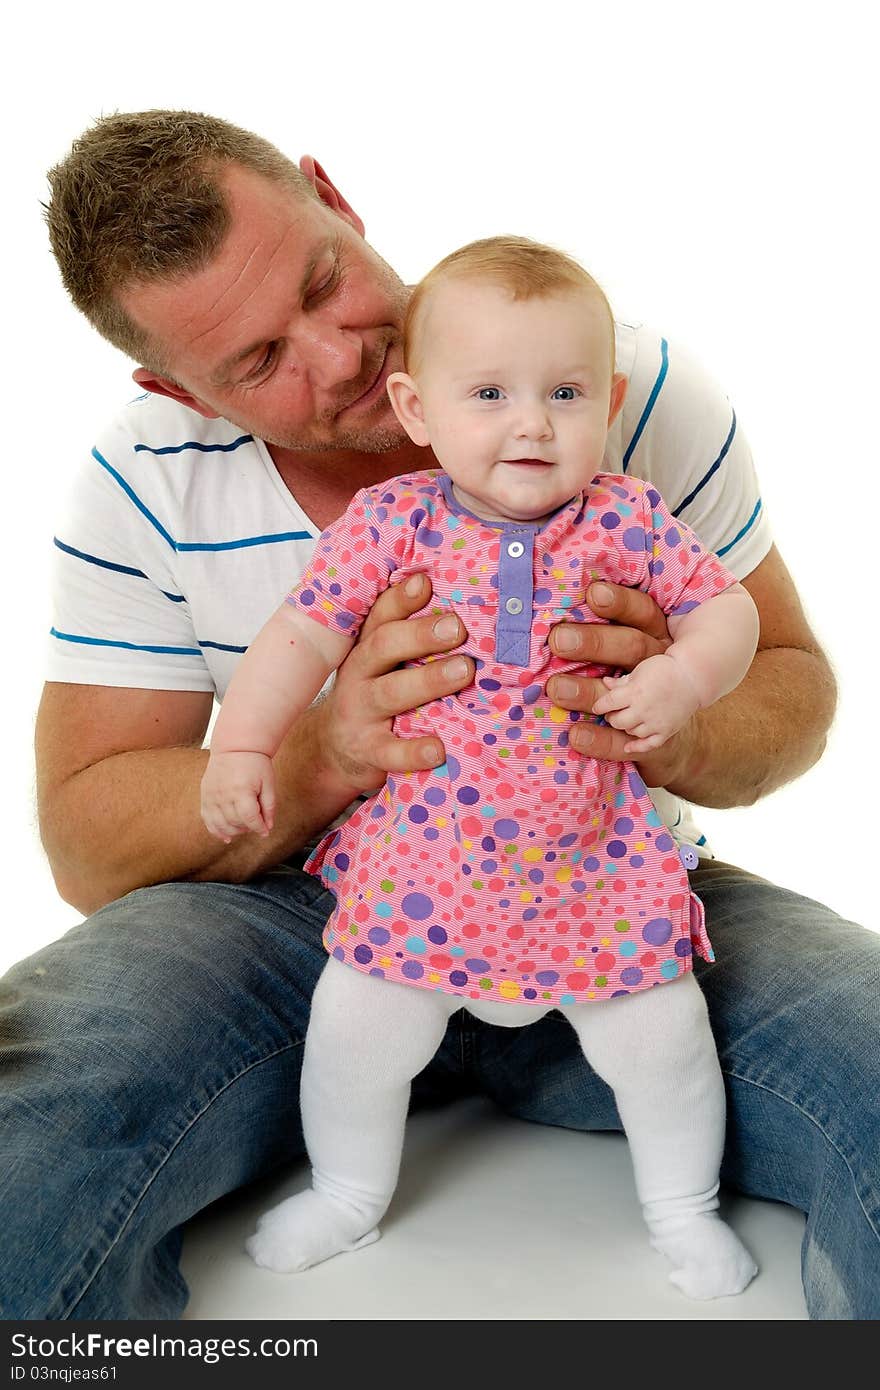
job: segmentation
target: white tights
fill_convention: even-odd
[[[451,1015],[463,1005],[461,998],[377,979],[330,958],[316,987],[305,1046],[301,1091],[303,1127],[312,1168],[312,1186],[263,1216],[247,1248],[257,1263],[279,1271],[303,1270],[338,1253],[373,1243],[397,1184],[411,1082],[437,1052]],[[558,1007],[573,1025],[587,1061],[612,1089],[629,1142],[637,1190],[652,1242],[672,1263],[671,1281],[693,1298],[708,1298],[741,1292],[757,1269],[735,1235],[718,1217],[718,1176],[724,1139],[725,1107],[723,1084],[703,996],[691,973],[678,981],[612,1000]],[[463,1006],[487,1021],[519,1026],[544,1016],[546,1007],[468,1003]]]

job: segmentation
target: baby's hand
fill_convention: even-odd
[[[244,751],[212,752],[201,785],[201,814],[208,832],[228,844],[232,837],[250,831],[266,837],[274,825],[275,791],[272,761],[266,754]]]
[[[593,713],[604,717],[610,726],[634,735],[635,739],[624,746],[624,753],[644,753],[659,747],[684,726],[700,706],[699,696],[681,665],[667,654],[659,654],[642,661],[632,672],[617,678],[605,677],[603,681],[609,693],[600,697],[593,706]]]

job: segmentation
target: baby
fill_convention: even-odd
[[[345,657],[380,590],[420,572],[430,574],[435,611],[456,610],[469,633],[459,650],[475,658],[474,684],[395,719],[398,737],[438,734],[447,752],[442,766],[389,776],[383,788],[321,842],[306,865],[334,891],[338,903],[323,935],[329,957],[314,995],[302,1071],[302,1114],[313,1184],[263,1217],[247,1248],[258,1263],[280,1271],[298,1270],[374,1241],[397,1182],[411,1081],[428,1063],[460,1007],[491,1023],[522,1027],[556,1008],[571,1022],[588,1063],[611,1086],[630,1145],[637,1189],[652,1244],[670,1260],[672,1282],[694,1299],[737,1294],[757,1272],[750,1255],[718,1216],[718,1181],[725,1129],[725,1094],[704,1000],[692,973],[692,952],[714,958],[683,862],[633,763],[599,762],[571,749],[567,729],[579,716],[554,707],[543,693],[548,677],[576,668],[550,652],[547,633],[559,620],[598,621],[584,600],[595,579],[642,588],[666,613],[673,644],[623,677],[586,667],[608,687],[592,713],[631,735],[627,754],[654,749],[742,679],[756,650],[758,618],[749,594],[669,511],[656,491],[638,479],[601,473],[607,433],[624,400],[627,379],[614,372],[614,325],[606,298],[587,272],[559,251],[507,236],[474,243],[442,261],[414,291],[405,326],[405,370],[387,379],[393,409],[414,443],[431,447],[440,466],[364,489],[318,540],[310,567],[245,654],[222,705],[203,782],[202,813],[208,830],[224,840],[246,831],[266,834],[273,824],[273,757],[287,731]]]

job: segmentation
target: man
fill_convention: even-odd
[[[49,221],[54,250],[72,298],[104,335],[143,364],[134,375],[145,391],[97,441],[56,544],[60,571],[52,663],[36,729],[41,833],[63,897],[93,917],[6,977],[4,1035],[15,1038],[3,1079],[22,1161],[6,1165],[1,1300],[4,1316],[37,1318],[168,1317],[181,1313],[187,1293],[177,1267],[183,1221],[207,1203],[302,1151],[293,1111],[310,994],[323,963],[320,932],[333,900],[297,866],[302,846],[390,770],[438,763],[444,754],[436,739],[394,740],[392,715],[467,684],[473,670],[457,658],[400,670],[403,661],[456,647],[462,621],[418,616],[430,597],[427,583],[382,594],[330,695],[295,726],[276,760],[279,808],[273,834],[219,845],[201,827],[198,793],[209,715],[239,656],[304,562],[317,530],[339,515],[356,489],[425,462],[396,428],[383,383],[397,367],[406,288],[364,240],[362,222],[314,159],[295,167],[258,138],[202,116],[161,112],[108,118],[85,134],[53,174]],[[875,1162],[877,1087],[863,1084],[880,1051],[864,1002],[880,956],[878,940],[820,906],[708,859],[694,874],[719,962],[701,976],[728,1085],[728,1140],[723,1177],[741,1190],[790,1202],[808,1212],[804,1265],[808,1309],[815,1318],[874,1318],[880,1308]],[[609,465],[649,478],[748,587],[762,615],[761,647],[747,680],[639,766],[681,839],[699,840],[674,795],[715,806],[747,804],[810,767],[820,755],[834,706],[834,683],[764,523],[747,449],[726,404],[693,367],[647,333],[619,325],[618,366],[630,376],[630,406],[609,446]],[[609,1091],[579,1058],[575,1036],[551,1017],[525,1030],[492,1029],[461,1012],[414,1090],[421,1103],[483,1089],[514,1115],[580,1129],[620,1127]],[[644,593],[596,586],[589,603],[610,625],[559,625],[550,641],[562,652],[628,669],[668,641],[664,619]],[[584,723],[571,740],[598,757],[622,757],[623,734]],[[589,711],[598,691],[586,678],[546,692],[561,707]]]

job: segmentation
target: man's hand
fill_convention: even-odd
[[[430,601],[431,587],[427,576],[419,575],[380,594],[364,624],[358,641],[337,672],[332,691],[316,710],[321,759],[356,793],[374,791],[383,784],[386,774],[437,766],[444,761],[445,751],[439,739],[428,736],[410,739],[397,738],[391,731],[392,719],[436,698],[458,691],[474,679],[474,662],[460,655],[400,670],[403,662],[447,651],[463,643],[467,630],[453,613],[408,619]]]
[[[559,623],[551,632],[549,642],[554,653],[564,659],[605,665],[618,670],[631,671],[650,657],[662,654],[671,644],[665,616],[650,596],[638,590],[602,582],[591,585],[586,600],[595,615],[609,620],[608,624]],[[599,759],[636,761],[648,786],[667,786],[678,776],[690,758],[695,734],[692,720],[659,747],[641,754],[626,751],[633,738],[625,731],[583,720],[571,727],[570,740],[574,749]],[[603,680],[570,673],[549,679],[546,693],[559,707],[591,714],[597,701],[608,693]]]

